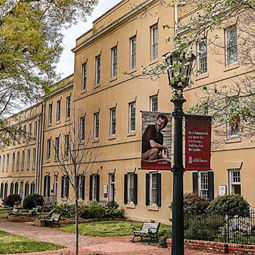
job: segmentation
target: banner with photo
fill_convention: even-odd
[[[148,170],[171,170],[171,155],[172,133],[172,114],[170,113],[151,112],[147,111],[142,111],[142,140],[141,163],[141,169]]]

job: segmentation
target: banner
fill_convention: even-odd
[[[185,170],[193,170],[195,171],[200,170],[210,170],[211,142],[211,116],[186,115],[185,116],[185,157],[186,165]]]
[[[171,159],[172,129],[172,114],[170,113],[148,112],[142,111],[142,140],[141,163],[141,169],[152,170],[171,170]]]

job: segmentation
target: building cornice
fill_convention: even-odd
[[[136,13],[140,11],[146,6],[153,3],[153,2],[157,2],[159,0],[147,0],[145,1],[139,5],[138,5],[130,11],[125,14],[107,26],[98,32],[79,44],[71,50],[74,54],[75,53],[90,43],[94,40],[102,35],[108,31],[113,29],[113,28],[131,17]]]

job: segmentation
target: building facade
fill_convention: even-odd
[[[68,177],[63,174],[57,164],[58,153],[69,149],[69,138],[61,143],[59,138],[77,117],[82,134],[91,131],[93,143],[98,149],[100,157],[96,158],[90,173],[83,171],[88,163],[83,161],[79,178],[79,196],[81,204],[96,201],[115,201],[124,209],[127,217],[135,220],[160,221],[168,224],[171,217],[170,205],[172,200],[172,171],[141,170],[141,154],[142,124],[141,111],[173,112],[172,95],[168,85],[167,74],[155,80],[138,77],[141,72],[141,66],[153,66],[162,60],[162,56],[173,48],[172,42],[166,44],[165,39],[177,32],[175,29],[164,30],[162,25],[167,24],[174,28],[177,22],[182,22],[195,11],[187,6],[177,6],[167,9],[154,0],[123,0],[92,23],[94,27],[79,37],[73,50],[75,57],[74,75],[68,77],[54,87],[45,97],[45,101],[37,106],[40,110],[38,126],[39,142],[33,140],[33,146],[22,149],[18,144],[4,148],[1,154],[2,159],[1,170],[7,157],[17,165],[18,153],[21,159],[19,168],[22,169],[23,150],[26,156],[29,149],[32,160],[32,152],[36,147],[38,170],[19,171],[14,167],[15,177],[18,181],[18,186],[35,183],[35,190],[53,203],[72,202],[74,197]],[[220,194],[240,193],[254,206],[253,190],[255,175],[252,159],[254,145],[247,139],[240,139],[238,131],[226,129],[227,143],[223,146],[212,151],[211,171],[187,171],[184,175],[184,192],[198,191],[201,196],[212,199]],[[230,84],[233,79],[243,77],[245,71],[237,62],[237,51],[230,48],[237,41],[235,20],[220,33],[225,33],[226,42],[225,53],[221,55],[220,61],[215,61],[216,56],[207,48],[206,40],[196,45],[199,52],[196,65],[200,75],[194,77],[195,85],[185,91],[184,95],[187,100],[185,108],[194,105],[197,99],[194,93],[199,93],[199,88],[220,83]],[[2,198],[7,196],[13,189],[8,188],[16,182],[5,169],[0,176]],[[26,123],[28,130],[30,119],[26,117]],[[56,148],[52,150],[52,142]],[[18,115],[23,116],[21,111]]]

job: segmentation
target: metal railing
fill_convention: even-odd
[[[236,216],[238,215],[232,217],[227,215],[211,215],[207,214],[188,217],[185,217],[184,223],[185,235],[185,239],[201,240],[221,242],[228,243],[253,244],[255,244],[255,209],[251,209],[248,217]]]

